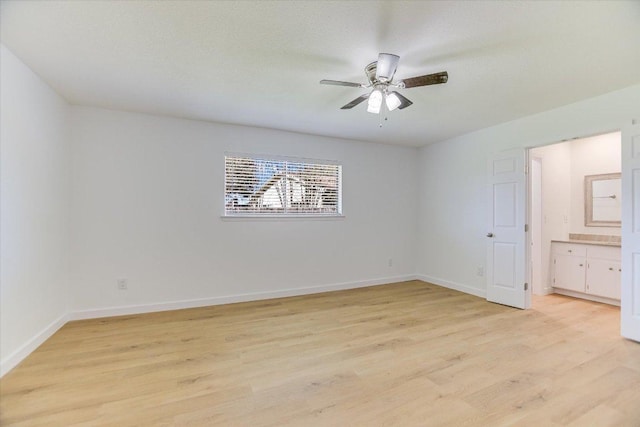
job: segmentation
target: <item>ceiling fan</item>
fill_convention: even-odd
[[[388,110],[403,109],[414,103],[399,93],[389,89],[401,89],[446,83],[449,75],[446,71],[404,79],[398,82],[393,82],[393,78],[397,68],[400,57],[394,54],[380,53],[377,61],[368,64],[364,70],[368,80],[368,84],[364,84],[332,80],[321,80],[320,84],[365,88],[372,88],[371,92],[360,96],[342,107],[340,109],[350,109],[368,99],[367,112],[379,114],[384,100]]]

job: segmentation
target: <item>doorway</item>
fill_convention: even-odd
[[[528,240],[530,276],[532,295],[542,296],[556,293],[620,306],[620,253],[621,231],[620,224],[603,226],[586,225],[586,207],[585,177],[621,173],[621,132],[612,132],[584,138],[577,138],[548,145],[529,149],[528,216],[529,229]],[[607,276],[597,276],[596,267],[606,269],[604,273],[613,272]],[[608,200],[619,204],[621,199],[619,194]],[[589,255],[593,259],[593,263],[586,262]],[[604,282],[607,287],[604,292],[601,288]],[[564,267],[570,269],[567,277]],[[560,258],[562,269],[557,263]],[[545,299],[536,297],[537,302]]]

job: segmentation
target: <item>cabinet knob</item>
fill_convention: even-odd
[[[584,264],[579,264],[580,267],[584,266],[582,265]]]
[[[615,270],[611,267],[608,269],[611,271]]]
[[[487,233],[486,237],[492,238],[493,236],[494,238],[494,234],[490,232],[488,233]]]
[[[569,248],[568,253],[572,253],[572,250],[570,249]]]

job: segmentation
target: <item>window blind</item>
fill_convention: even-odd
[[[341,165],[330,164],[284,159],[273,159],[249,156],[225,156],[225,215],[313,215],[341,215]]]

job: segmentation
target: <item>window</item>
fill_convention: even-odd
[[[276,159],[242,155],[240,156],[225,156],[225,216],[259,216],[282,215],[341,216],[341,166],[337,164],[294,159]]]

